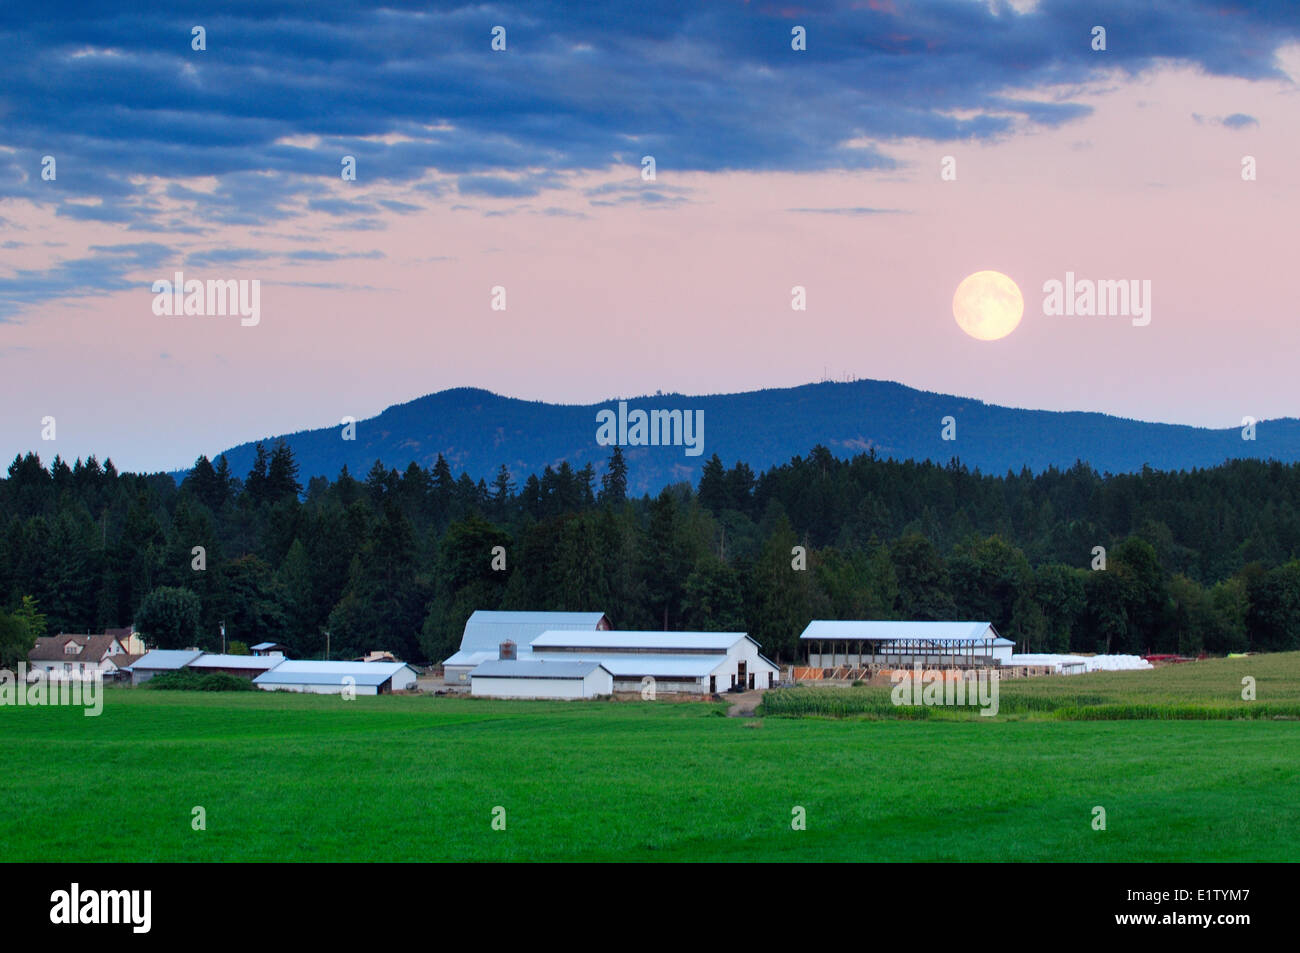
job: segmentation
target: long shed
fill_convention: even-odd
[[[600,662],[580,660],[499,659],[483,662],[473,670],[471,689],[473,695],[508,698],[547,699],[583,699],[611,695],[614,688],[613,675]]]

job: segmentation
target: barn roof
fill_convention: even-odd
[[[286,660],[253,679],[254,684],[301,684],[342,685],[345,677],[352,677],[357,686],[378,686],[390,679],[402,669],[411,667],[403,662],[366,662]]]
[[[131,666],[132,670],[178,670],[187,666],[203,653],[198,650],[152,650],[136,661]]]
[[[596,660],[543,660],[530,658],[523,660],[505,660],[495,659],[486,661],[476,667],[471,673],[471,678],[576,679],[585,677],[595,671],[603,668],[608,671],[608,667]]]
[[[189,664],[189,668],[219,668],[261,670],[266,670],[284,663],[278,656],[256,656],[204,653]]]
[[[596,630],[603,620],[608,625],[605,614],[600,612],[549,612],[476,610],[465,624],[460,651],[496,651],[500,643],[508,639],[525,646],[546,630]]]
[[[1011,645],[1010,641],[1001,638],[990,622],[971,622],[871,621],[843,621],[815,620],[808,625],[801,635],[800,639],[846,640],[902,642],[984,643],[990,641],[997,645]]]
[[[499,647],[488,650],[458,651],[444,661],[443,666],[476,666],[486,661],[499,658]],[[517,656],[529,656],[531,651],[529,645],[518,645],[517,650]]]
[[[714,652],[725,652],[738,642],[750,638],[746,633],[634,631],[597,631],[587,632],[565,631],[547,631],[532,640],[532,649],[561,648],[592,649],[598,654],[601,649],[618,650],[646,649],[664,651],[710,650]]]

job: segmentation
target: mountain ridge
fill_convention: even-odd
[[[261,439],[264,446],[283,438],[295,452],[303,482],[313,476],[335,477],[345,463],[354,476],[363,476],[377,459],[400,471],[412,462],[428,468],[441,452],[455,471],[490,480],[503,462],[516,480],[566,460],[577,469],[590,462],[600,471],[613,448],[597,444],[597,413],[626,403],[629,410],[704,411],[702,454],[688,457],[683,446],[624,446],[630,490],[641,494],[681,480],[697,481],[701,466],[716,452],[727,466],[743,460],[758,473],[822,444],[839,457],[875,450],[880,457],[947,462],[954,458],[980,472],[1064,469],[1081,460],[1101,472],[1136,472],[1146,465],[1159,470],[1186,470],[1243,458],[1300,461],[1300,420],[1288,417],[1256,423],[1256,440],[1242,440],[1242,428],[1215,429],[1139,420],[1090,411],[1058,411],[1011,408],[971,398],[920,390],[894,381],[858,380],[708,395],[660,393],[581,404],[561,404],[503,396],[482,388],[464,386],[437,391],[396,404],[355,424],[355,440],[344,440],[341,424]],[[248,441],[224,451],[233,473],[241,475],[251,469],[257,441]],[[943,440],[944,417],[954,418],[956,440]]]

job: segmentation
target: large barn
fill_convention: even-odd
[[[612,628],[609,619],[602,612],[549,612],[476,610],[465,625],[459,650],[443,662],[444,682],[448,688],[465,690],[470,687],[469,673],[476,667],[486,661],[497,659],[501,643],[508,641],[516,643],[519,655],[528,655],[530,642],[545,631],[564,630],[598,631]]]
[[[761,655],[758,644],[745,633],[578,630],[549,630],[533,639],[528,653],[521,652],[517,660],[499,659],[480,664],[470,675],[472,683],[485,671],[494,682],[482,690],[474,683],[473,693],[505,697],[536,697],[526,683],[532,675],[525,662],[571,662],[596,663],[611,675],[613,691],[641,691],[651,678],[656,692],[708,694],[735,689],[765,689],[772,686],[780,673],[776,665]],[[512,670],[519,673],[516,684],[507,685],[495,680],[500,670]]]
[[[904,667],[919,664],[923,666],[977,668],[1004,664],[1010,660],[1014,646],[1013,642],[1000,636],[990,622],[852,621],[817,620],[810,623],[800,636],[810,667],[822,669],[863,668],[873,666]]]

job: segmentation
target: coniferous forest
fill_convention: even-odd
[[[747,630],[774,660],[796,661],[799,633],[813,618],[988,619],[1023,652],[1231,652],[1300,649],[1300,466],[1242,460],[1205,470],[1100,475],[1081,462],[1070,469],[985,475],[960,465],[893,461],[866,455],[837,460],[824,446],[762,473],[711,457],[697,486],[674,484],[653,497],[629,498],[627,465],[616,447],[602,472],[562,465],[517,478],[503,466],[492,483],[455,475],[441,455],[432,468],[390,469],[377,460],[367,474],[301,480],[290,449],[258,446],[255,464],[245,475],[201,456],[179,486],[171,476],[118,473],[111,462],[16,457],[0,485],[0,665],[22,658],[37,633],[98,631],[134,622],[152,646],[218,648],[222,622],[232,643],[281,642],[297,657],[326,657],[344,658],[383,648],[414,662],[437,662],[456,649],[466,617],[475,609],[600,610],[620,629]]]

